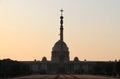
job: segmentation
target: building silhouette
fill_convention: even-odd
[[[1,79],[9,77],[25,75],[32,74],[83,74],[102,75],[115,76],[120,77],[120,59],[118,62],[117,60],[113,61],[88,61],[85,59],[84,61],[80,61],[78,57],[74,57],[74,60],[70,60],[69,53],[69,49],[64,41],[64,37],[63,29],[64,31],[63,24],[63,13],[62,15],[63,10],[61,10],[60,23],[60,38],[54,45],[52,49],[51,56],[51,60],[47,60],[46,56],[45,58],[44,56],[41,61],[36,60],[36,59],[33,61],[14,61],[10,59],[6,59],[0,60],[0,77]]]
[[[79,58],[78,57],[74,57],[74,60],[70,60],[69,53],[69,48],[68,48],[66,43],[64,41],[64,36],[63,29],[64,31],[63,24],[63,18],[64,20],[63,14],[63,10],[59,10],[61,11],[60,22],[60,38],[54,45],[52,49],[51,55],[51,59],[49,62],[46,57],[43,57],[41,61],[23,61],[21,62],[29,66],[30,67],[30,71],[33,73],[48,74],[60,74],[58,73],[63,74],[103,74],[101,75],[110,74],[108,75],[115,74],[117,72],[116,67],[117,65],[115,65],[116,63],[117,62],[105,61],[87,61],[86,59],[83,61],[79,61]],[[120,62],[118,62],[117,61],[118,65],[120,65]],[[117,71],[120,71],[120,68],[118,68],[119,70]]]
[[[69,51],[67,46],[63,39],[63,29],[64,31],[63,24],[63,18],[64,18],[62,14],[63,10],[61,10],[61,13],[60,20],[61,18],[60,23],[60,38],[55,44],[52,50],[52,54],[51,61],[54,62],[59,62],[60,63],[65,62],[69,62],[70,61],[69,56]]]

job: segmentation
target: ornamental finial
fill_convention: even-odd
[[[59,10],[61,11],[61,17],[64,10],[63,9]]]

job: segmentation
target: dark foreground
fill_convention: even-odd
[[[31,76],[26,76],[13,78],[8,78],[11,79],[120,79],[120,78],[107,77],[103,76],[87,75],[29,75]]]

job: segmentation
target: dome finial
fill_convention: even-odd
[[[64,10],[63,9],[59,10],[61,11],[61,17]]]

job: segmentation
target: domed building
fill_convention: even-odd
[[[69,57],[69,51],[67,46],[66,43],[59,40],[59,41],[56,42],[52,50],[52,54],[51,61],[56,62],[61,62],[59,61],[68,62],[70,60]],[[61,44],[63,48],[61,50]],[[62,57],[62,60],[59,58]]]
[[[61,10],[61,13],[60,20],[61,18],[60,25],[61,23],[60,28],[60,40],[56,42],[52,50],[52,54],[51,61],[54,62],[68,62],[70,60],[69,57],[69,52],[68,48],[66,44],[63,40],[63,28],[64,30],[63,25],[63,18],[62,14],[63,10]]]
[[[68,48],[66,43],[64,42],[63,33],[64,28],[63,27],[63,18],[64,18],[62,14],[63,10],[61,10],[60,23],[60,38],[54,45],[52,49],[51,56],[51,60],[47,60],[46,56],[45,58],[44,56],[41,61],[36,61],[38,60],[32,61],[24,61],[23,63],[27,64],[28,65],[29,65],[31,70],[30,71],[35,74],[35,73],[40,74],[38,73],[45,74],[61,74],[59,73],[66,74],[91,74],[96,73],[96,68],[98,67],[99,69],[99,64],[102,63],[106,64],[103,66],[107,67],[106,65],[110,63],[108,62],[88,61],[84,60],[86,61],[80,61],[78,57],[76,57],[72,60],[70,60],[69,53],[69,48]],[[99,73],[107,73],[107,71],[103,70],[99,71],[101,72]],[[105,72],[102,72],[100,71],[104,71]],[[102,65],[101,66],[102,68]]]

